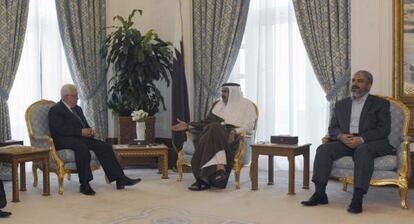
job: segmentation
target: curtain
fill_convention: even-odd
[[[0,2],[0,142],[11,138],[11,134],[9,112],[7,101],[11,90],[19,63],[23,45],[27,21],[29,4],[28,0],[4,0]]]
[[[317,79],[327,95],[327,99],[332,103],[349,96],[350,64],[350,0],[293,0],[296,16],[301,34],[307,51],[314,69]]]
[[[26,109],[34,102],[41,99],[46,99],[56,101],[60,100],[60,89],[63,84],[68,83],[73,83],[71,78],[59,32],[56,13],[56,9],[54,0],[30,0],[29,12],[23,50],[20,62],[12,89],[10,93],[9,102],[12,136],[13,139],[23,140],[26,146],[30,144],[24,118]]]
[[[243,36],[250,0],[193,0],[193,34],[194,80],[194,116],[195,120],[199,120],[203,119],[209,110],[212,103],[219,95],[221,86],[228,78],[233,67],[238,54],[241,41]]]
[[[105,17],[106,13],[105,4],[105,0],[84,0],[80,1],[66,0],[56,0],[56,6],[61,37],[63,42],[71,73],[74,83],[78,89],[82,107],[89,123],[99,135],[103,139],[107,138],[108,128],[106,76],[104,68],[104,61],[100,54],[100,50],[105,40],[105,29],[106,21]]]
[[[60,98],[60,87],[66,83],[72,83],[58,28],[56,13],[56,9],[54,0],[30,0],[29,6],[29,10],[23,48],[20,61],[8,101],[10,113],[10,117],[11,133],[12,139],[23,140],[25,145],[30,145],[30,143],[25,122],[25,112],[29,105],[40,99],[48,99],[57,102]],[[0,179],[7,180],[11,180],[11,169],[9,164],[0,168]]]
[[[251,2],[244,36],[239,55],[230,77],[228,81],[240,83],[245,96],[257,104],[259,111],[259,117],[256,138],[256,142],[269,142],[272,135],[292,135],[299,136],[299,142],[312,143],[311,156],[312,161],[316,147],[321,143],[321,139],[326,132],[328,105],[323,92],[315,77],[313,70],[306,53],[298,28],[291,0],[256,0]],[[288,169],[288,160],[283,157],[275,157],[274,169]],[[296,169],[303,169],[303,157],[296,157]],[[267,158],[261,157],[259,162],[260,168],[267,169]]]

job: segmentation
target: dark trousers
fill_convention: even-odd
[[[3,182],[4,181],[0,180],[0,209],[4,208],[5,207],[7,203],[6,196],[4,188]]]
[[[79,180],[81,184],[86,184],[93,179],[92,173],[90,165],[91,157],[89,150],[92,150],[96,155],[107,177],[110,182],[118,180],[124,176],[122,168],[117,161],[111,145],[99,140],[94,139],[90,138],[81,138],[77,139],[73,139],[68,148],[72,149],[75,154],[75,158]]]
[[[366,193],[368,191],[369,185],[374,169],[374,159],[377,157],[392,154],[392,148],[386,140],[379,140],[362,144],[355,149],[351,149],[341,142],[337,141],[320,145],[317,149],[314,164],[312,182],[326,184],[331,173],[333,161],[345,156],[352,156],[354,161],[354,187],[363,189]]]

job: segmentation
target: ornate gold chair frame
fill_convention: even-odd
[[[410,152],[409,147],[410,141],[410,137],[408,137],[408,132],[410,117],[410,112],[407,106],[400,101],[390,97],[385,96],[378,96],[387,100],[392,104],[402,110],[404,118],[404,122],[402,126],[402,145],[402,149],[397,150],[397,154],[396,157],[400,156],[397,169],[393,172],[397,173],[398,178],[377,178],[373,177],[370,182],[370,185],[375,186],[395,185],[398,186],[400,195],[401,203],[401,207],[407,209],[407,199],[409,176],[409,158]],[[332,176],[339,180],[343,185],[343,191],[347,191],[347,184],[353,184],[353,176]],[[328,138],[324,137],[322,141],[327,142]]]
[[[28,107],[25,113],[25,118],[30,140],[32,146],[44,148],[49,148],[50,152],[51,162],[54,162],[56,164],[55,168],[52,166],[50,166],[50,172],[54,172],[58,177],[59,188],[58,193],[63,195],[63,187],[64,177],[66,173],[69,181],[72,173],[77,173],[76,169],[69,169],[65,168],[63,160],[59,157],[54,145],[53,139],[49,136],[51,134],[38,136],[34,132],[33,127],[31,119],[31,114],[34,109],[39,107],[48,105],[49,104],[54,106],[55,102],[47,100],[41,100],[34,103]],[[37,168],[42,169],[37,163],[32,163],[32,170],[34,178],[33,186],[36,187],[38,183]],[[91,165],[91,169],[95,170],[99,169],[100,165]]]

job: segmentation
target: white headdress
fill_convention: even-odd
[[[255,121],[257,116],[255,107],[251,101],[243,97],[243,95],[241,91],[240,86],[230,85],[226,86],[229,90],[229,94],[227,104],[221,99],[214,107],[212,110],[212,113],[224,119],[225,123],[234,125],[240,127],[235,130],[239,133],[245,131],[250,132],[253,130]]]

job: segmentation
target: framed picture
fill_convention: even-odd
[[[414,109],[414,0],[393,0],[393,96],[403,102],[409,107],[411,114],[411,121],[409,131],[410,136],[414,134],[414,119],[413,115]]]

